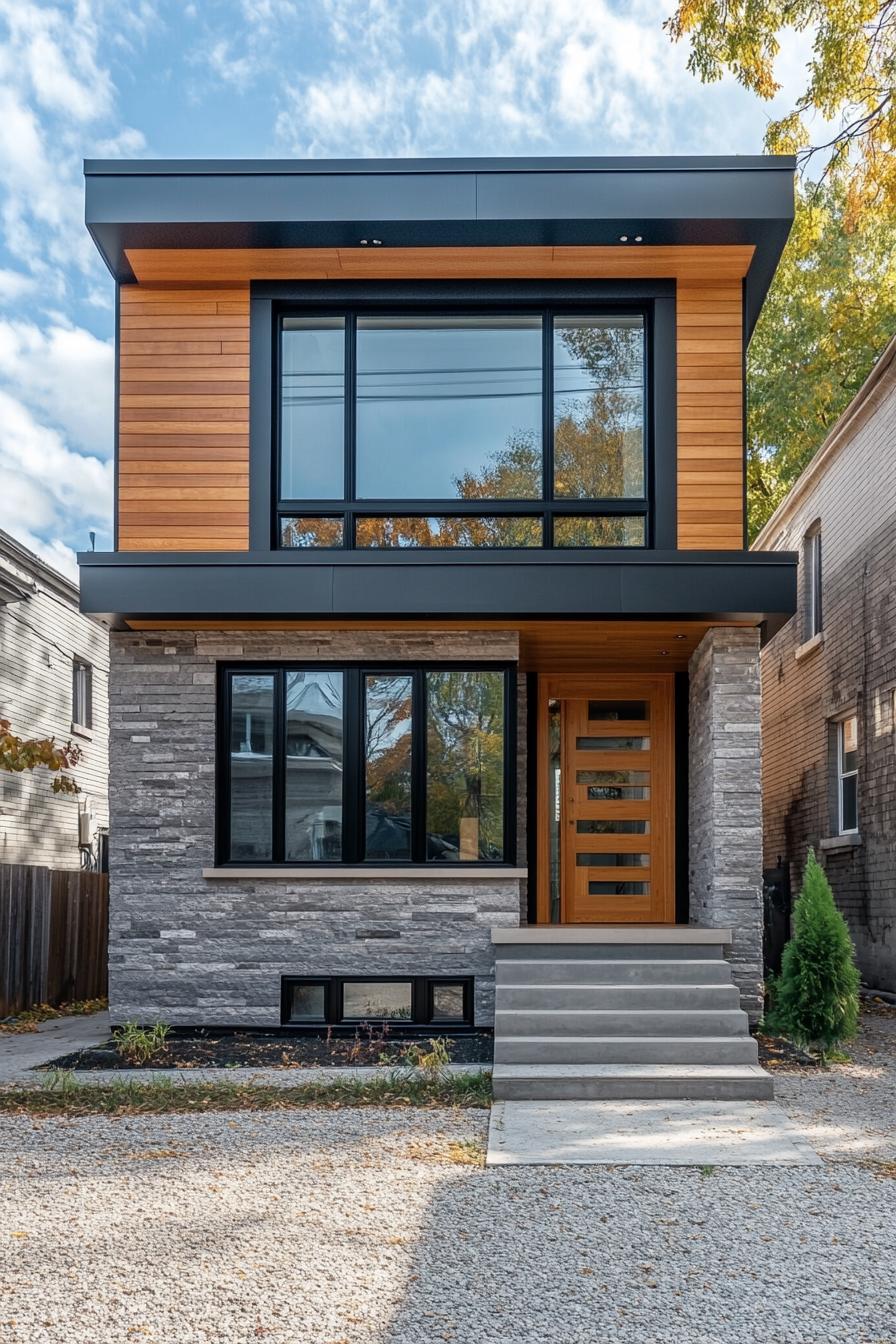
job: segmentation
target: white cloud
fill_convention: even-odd
[[[230,41],[223,39],[212,45],[205,55],[211,69],[220,79],[241,91],[248,87],[258,71],[258,65],[249,54],[235,55]]]
[[[0,0],[0,220],[8,251],[58,294],[65,290],[64,272],[72,267],[89,274],[100,266],[83,225],[82,156],[104,141],[114,153],[116,143],[125,152],[141,152],[145,144],[139,131],[119,126],[111,137],[100,133],[99,126],[114,114],[115,89],[109,72],[98,57],[100,34],[93,0],[74,0],[69,4],[40,4],[25,0]],[[110,12],[97,0],[100,13]]]
[[[0,380],[40,418],[51,423],[64,434],[67,442],[89,453],[107,457],[111,454],[113,431],[113,348],[111,342],[101,341],[83,328],[51,324],[46,330],[25,321],[0,320]]]
[[[31,276],[5,268],[0,268],[0,302],[8,302],[15,301],[27,294],[33,293],[37,283]]]
[[[283,86],[275,135],[287,151],[304,155],[380,155],[549,152],[586,153],[757,152],[760,148],[765,119],[754,98],[729,79],[704,87],[686,69],[687,47],[673,45],[661,27],[668,8],[654,0],[632,0],[625,7],[603,0],[456,0],[447,8],[440,0],[323,0],[330,58],[323,69],[304,75],[291,70]]]
[[[8,392],[0,391],[0,475],[4,482],[4,526],[15,535],[48,538],[47,545],[54,545],[57,539],[65,544],[74,539],[86,547],[88,529],[106,532],[110,531],[112,502],[112,464],[71,450],[59,432],[39,423],[27,408]]]

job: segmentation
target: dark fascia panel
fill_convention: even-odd
[[[84,553],[79,556],[82,612],[109,617],[116,624],[139,619],[391,619],[555,619],[662,618],[746,620],[777,629],[795,612],[797,555],[789,552],[652,552],[633,555],[575,553],[532,555],[518,552],[464,553],[307,555],[274,552],[208,553]]]
[[[793,221],[794,159],[790,156],[759,157],[301,161],[86,161],[86,224],[101,254],[118,281],[134,280],[124,252],[127,248],[355,247],[363,236],[381,238],[384,246],[442,246],[619,245],[620,234],[641,235],[645,245],[752,244],[756,250],[747,280],[747,318],[752,329]]]

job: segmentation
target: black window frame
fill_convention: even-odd
[[[468,974],[448,974],[424,975],[394,973],[388,974],[367,974],[362,969],[355,973],[343,973],[338,975],[284,974],[281,978],[281,1025],[297,1032],[320,1033],[322,1029],[334,1030],[334,1034],[354,1034],[363,1023],[388,1028],[390,1034],[419,1034],[421,1028],[433,1028],[444,1033],[461,1034],[474,1032],[475,977]],[[344,985],[355,982],[364,983],[411,984],[412,1018],[348,1018],[344,1016]],[[324,990],[324,1015],[318,1019],[293,1019],[290,1014],[292,988],[297,985],[322,986]],[[460,985],[463,991],[463,1019],[435,1017],[433,1010],[434,988],[441,984]]]
[[[85,729],[92,730],[93,726],[93,667],[91,663],[82,657],[74,656],[72,663],[72,710],[71,714],[72,722]],[[79,677],[83,672],[84,695],[83,714],[78,713],[80,695],[79,682]]]
[[[348,661],[278,660],[219,663],[217,685],[215,847],[217,867],[281,869],[394,869],[452,872],[467,869],[498,869],[516,864],[516,790],[517,696],[515,664],[506,661],[432,660],[413,662],[378,660]],[[503,853],[499,859],[435,860],[425,858],[427,750],[425,672],[499,672],[504,676]],[[291,671],[326,671],[343,673],[343,741],[342,850],[341,859],[285,859],[285,675]],[[410,675],[413,681],[411,858],[376,860],[364,857],[365,829],[364,680],[368,675]],[[281,744],[273,756],[272,859],[233,860],[230,856],[230,687],[233,676],[274,674],[274,743]]]
[[[543,519],[543,544],[526,548],[526,553],[579,554],[675,549],[677,542],[675,282],[662,280],[649,282],[510,282],[325,284],[254,282],[251,288],[250,491],[250,547],[317,560],[326,554],[351,552],[354,559],[399,553],[507,555],[505,548],[372,548],[355,546],[355,518],[418,515],[533,517]],[[640,499],[553,499],[553,323],[543,322],[542,417],[543,463],[542,498],[531,500],[359,500],[354,497],[354,348],[348,329],[360,315],[522,315],[528,313],[549,317],[640,314],[644,322],[644,405],[645,493]],[[346,316],[346,393],[345,500],[284,499],[280,495],[280,337],[282,318],[288,316]],[[644,545],[584,548],[554,547],[553,520],[556,516],[593,517],[644,517]],[[281,518],[341,518],[343,526],[342,546],[295,548],[280,546]]]

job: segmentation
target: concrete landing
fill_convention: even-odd
[[[555,1164],[736,1166],[755,1165],[814,1165],[822,1162],[777,1105],[767,1102],[589,1100],[585,1101],[497,1101],[491,1111],[487,1165],[551,1165]]]

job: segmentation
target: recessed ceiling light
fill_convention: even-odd
[[[368,245],[368,239],[364,238],[360,240],[359,241],[360,245],[364,246]]]
[[[678,640],[682,640],[686,639],[686,635],[680,633],[675,635],[675,639]]]
[[[628,242],[628,235],[622,235],[618,238],[620,242],[624,243]]]
[[[382,240],[375,238],[372,241],[372,242],[374,246],[381,246],[382,244]]]
[[[669,655],[669,651],[665,649],[661,649],[659,652],[660,657],[661,656],[667,656]]]
[[[636,235],[634,239],[635,243],[640,243],[643,241],[643,237],[640,235]]]

